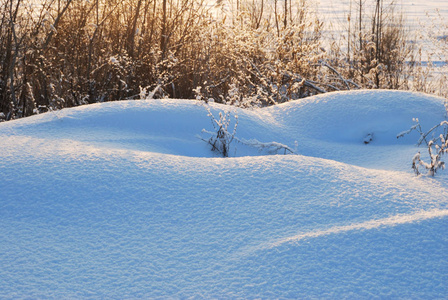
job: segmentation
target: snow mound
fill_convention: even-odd
[[[237,138],[248,143],[232,142],[231,158],[219,158],[201,138],[206,138],[201,129],[214,129],[205,107],[196,101],[164,100],[115,102],[79,107],[0,124],[0,298],[376,298],[444,298],[448,293],[448,237],[448,182],[445,170],[436,177],[414,176],[409,164],[418,137],[412,136],[397,141],[396,134],[409,128],[415,116],[428,128],[443,117],[443,99],[417,94],[382,90],[330,94],[262,109],[240,110],[214,104],[209,107],[216,117],[223,110],[231,109],[231,129],[238,114]],[[257,145],[287,145],[295,148],[296,155],[267,155]],[[364,143],[364,133],[374,133],[368,145]]]
[[[361,144],[368,135],[373,135],[373,143],[380,145],[414,144],[418,137],[417,132],[397,142],[396,136],[400,132],[407,129],[413,125],[412,119],[418,118],[425,129],[429,129],[436,123],[445,118],[444,99],[438,97],[401,91],[379,90],[381,91],[358,91],[333,93],[321,95],[269,108],[276,119],[280,119],[283,124],[288,124],[288,129],[299,133],[305,137],[336,143]]]
[[[236,132],[236,138],[230,147],[229,156],[234,157],[290,153],[278,145],[284,146],[300,154],[325,158],[366,167],[375,166],[386,169],[399,169],[404,161],[395,162],[392,158],[407,156],[412,158],[419,135],[415,132],[397,140],[397,134],[408,129],[414,124],[412,120],[418,118],[424,130],[431,128],[434,124],[444,118],[444,99],[416,93],[393,91],[356,91],[325,94],[263,109],[245,110],[214,104],[209,107],[215,118],[219,120],[219,112],[230,111],[230,124],[228,130],[233,131],[237,115],[239,120]],[[29,136],[36,138],[64,139],[68,142],[74,141],[105,148],[126,149],[195,157],[217,157],[220,153],[214,153],[204,141],[211,137],[202,131],[214,132],[213,123],[204,104],[196,101],[182,100],[142,100],[97,104],[64,110],[3,124],[3,131],[14,133],[15,136]]]

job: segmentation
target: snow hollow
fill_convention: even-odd
[[[0,298],[110,298],[282,298],[357,299],[386,298],[439,299],[448,296],[448,171],[442,171],[435,176],[415,176],[410,167],[413,154],[425,147],[417,148],[418,133],[414,132],[397,140],[397,134],[411,127],[416,117],[426,130],[446,118],[444,99],[415,93],[392,91],[356,91],[321,95],[262,109],[245,110],[214,104],[182,100],[145,100],[102,103],[52,112],[0,124]],[[214,130],[207,108],[217,118],[228,110],[229,130],[236,128],[235,138],[229,146],[229,158],[222,158],[205,142]]]

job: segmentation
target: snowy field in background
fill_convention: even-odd
[[[443,61],[448,59],[446,55],[437,50],[434,45],[433,41],[424,39],[428,37],[428,33],[439,38],[446,37],[448,34],[446,31],[446,25],[448,21],[448,1],[444,0],[410,1],[399,0],[401,1],[395,1],[397,5],[396,14],[403,13],[405,17],[405,23],[410,32],[409,38],[412,43],[417,41],[417,46],[421,46],[423,53],[423,59],[427,59],[427,54],[436,52],[437,56],[432,57],[436,64],[441,64]],[[313,0],[311,6],[313,10],[317,12],[318,17],[323,21],[325,30],[324,41],[333,36],[338,37],[343,31],[346,35],[347,19],[349,14],[350,2],[352,3],[352,20],[355,20],[357,6],[356,3],[360,1],[346,0],[335,1],[331,0]],[[373,12],[376,0],[367,0],[362,3],[367,11]],[[421,34],[423,41],[418,38]],[[391,2],[384,1],[385,5]],[[445,26],[445,31],[442,30],[443,26]],[[436,15],[440,14],[440,18]]]
[[[448,17],[448,2],[444,0],[408,1],[401,0],[396,2],[398,6],[397,14],[402,10],[407,19],[407,24],[413,29],[417,30],[421,21],[423,24],[427,23],[427,14],[434,16],[437,9],[440,13],[440,14],[446,21]],[[350,6],[350,0],[341,0],[336,2],[331,0],[314,0],[312,5],[317,11],[320,17],[323,17],[323,22],[330,22],[335,24],[344,23],[346,22]],[[376,0],[364,1],[364,6],[370,9],[376,4]],[[352,1],[352,14],[355,14],[357,1]],[[390,2],[383,2],[386,4]]]
[[[360,91],[322,95],[263,109],[243,110],[211,103],[209,108],[216,117],[221,110],[231,110],[231,130],[238,114],[237,138],[265,143],[275,142],[290,146],[297,154],[291,155],[275,154],[233,141],[229,158],[219,158],[202,139],[208,138],[202,130],[214,131],[205,104],[196,101],[176,100],[146,100],[103,103],[62,110],[0,124],[0,298],[64,299],[87,298],[279,298],[360,299],[373,298],[440,299],[448,296],[448,170],[441,171],[435,177],[414,175],[410,167],[412,156],[419,150],[415,145],[419,135],[414,132],[397,141],[396,135],[413,125],[412,118],[418,117],[423,127],[428,129],[445,118],[443,99],[419,94],[394,91]],[[374,135],[369,145],[363,142],[368,134]]]

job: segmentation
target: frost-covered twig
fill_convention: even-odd
[[[435,126],[428,131],[429,132],[424,133],[419,122],[419,119],[417,118],[413,118],[413,122],[416,122],[416,124],[412,126],[408,130],[401,132],[397,135],[397,139],[402,137],[406,135],[406,134],[410,134],[412,131],[416,130],[420,135],[417,145],[420,146],[423,141],[428,145],[428,140],[427,142],[426,138],[429,134],[431,132],[435,129],[440,126],[440,124]]]
[[[397,136],[397,139],[403,137],[407,134],[411,133],[412,131],[418,129],[416,128],[420,126],[420,124],[416,124],[414,125],[409,129],[405,131],[400,132]],[[421,128],[420,129],[421,131]]]
[[[412,120],[417,123],[408,130],[402,132],[397,135],[397,138],[403,137],[404,135],[408,134],[414,130],[418,131],[420,133],[420,137],[418,141],[418,147],[424,140],[427,145],[430,162],[428,163],[422,160],[420,152],[414,155],[412,162],[412,168],[417,176],[421,173],[418,166],[423,166],[427,170],[429,175],[434,176],[438,169],[445,169],[445,162],[441,160],[443,155],[448,153],[448,121],[444,121],[434,126],[429,130],[427,132],[423,132],[418,119],[414,119]],[[439,136],[428,141],[427,140],[428,135],[433,132],[438,128],[444,126],[445,126],[444,133],[439,135]]]
[[[429,143],[432,141],[428,142],[426,139],[427,136],[437,128],[441,126],[443,126],[444,122],[441,122],[441,123],[434,126],[428,131],[426,133],[422,134],[419,140],[418,145],[420,145],[424,140],[425,142],[429,147]]]
[[[163,93],[162,85],[160,84],[153,89],[153,90],[149,92],[146,90],[150,87],[148,86],[142,89],[140,86],[140,92],[139,96],[141,100],[149,100],[154,99],[155,94],[159,91]]]
[[[286,145],[276,142],[270,142],[264,143],[259,141],[255,139],[245,140],[247,139],[239,139],[235,138],[238,142],[242,143],[242,144],[257,148],[260,150],[258,151],[266,150],[271,153],[276,153],[280,150],[284,150],[284,155],[288,152],[295,155],[295,151]]]
[[[322,60],[319,61],[320,65],[321,65],[326,67],[333,72],[343,81],[347,88],[347,90],[350,90],[350,87],[347,80],[333,67],[329,65],[329,64]]]

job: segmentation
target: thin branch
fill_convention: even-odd
[[[52,29],[47,37],[45,42],[43,46],[42,45],[42,50],[46,50],[54,34],[55,30],[57,30],[57,28],[62,17],[65,13],[68,8],[72,2],[74,0],[67,0],[67,2],[63,9],[58,15],[55,20],[54,24],[52,25]]]

